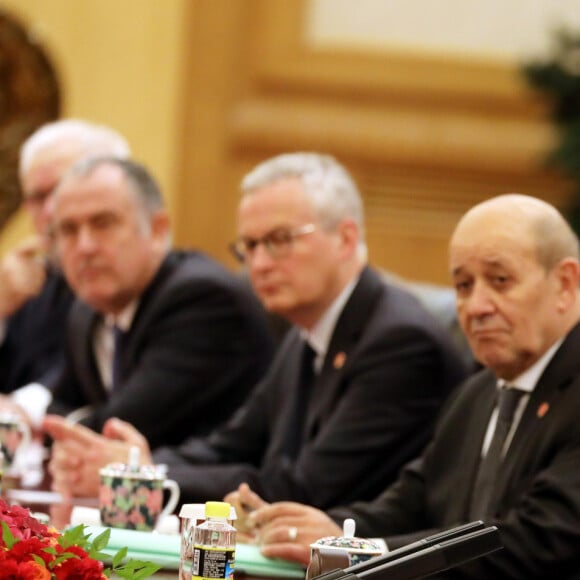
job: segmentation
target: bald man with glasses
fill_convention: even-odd
[[[462,361],[444,331],[406,290],[386,284],[380,274],[367,266],[362,202],[358,190],[346,170],[331,157],[315,154],[290,154],[274,157],[255,168],[243,181],[238,217],[239,236],[230,248],[247,269],[253,287],[265,308],[294,324],[279,348],[272,366],[247,401],[226,425],[204,438],[191,438],[180,446],[161,448],[151,455],[140,434],[125,422],[112,421],[105,427],[110,440],[50,417],[45,426],[57,441],[51,465],[56,490],[84,495],[97,491],[97,466],[126,456],[129,445],[140,445],[142,461],[168,464],[168,475],[179,482],[184,503],[219,499],[245,481],[268,500],[292,499],[327,508],[351,500],[371,498],[396,477],[400,467],[422,449],[432,432],[435,415],[453,388],[466,374]],[[97,460],[90,464],[83,460],[83,454]]]

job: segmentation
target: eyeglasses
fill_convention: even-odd
[[[311,223],[293,228],[279,228],[271,231],[259,238],[242,237],[229,245],[229,249],[237,260],[243,263],[252,257],[258,246],[262,244],[268,253],[275,259],[280,259],[288,256],[292,250],[294,239],[314,232],[318,227]]]

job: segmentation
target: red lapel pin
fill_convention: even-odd
[[[546,415],[549,410],[550,406],[548,402],[543,402],[538,406],[537,413],[537,417],[541,419],[542,418]]]
[[[347,357],[345,352],[341,351],[336,354],[334,358],[333,364],[335,369],[339,370],[340,369],[344,366]]]

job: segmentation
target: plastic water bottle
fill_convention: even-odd
[[[205,502],[205,514],[206,520],[195,528],[192,569],[191,580],[205,580],[224,579],[233,580],[235,557],[236,529],[226,521],[230,516],[230,504],[225,502]]]

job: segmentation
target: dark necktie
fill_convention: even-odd
[[[296,386],[296,391],[294,401],[294,405],[291,413],[286,440],[286,451],[289,456],[294,459],[298,456],[305,435],[306,419],[310,397],[315,376],[314,367],[315,351],[306,341],[303,347],[298,384]]]
[[[111,374],[111,392],[114,392],[120,389],[122,382],[122,366],[123,344],[126,333],[118,326],[116,325],[112,326],[113,342],[112,371]]]
[[[500,388],[498,395],[498,413],[496,427],[486,455],[481,460],[472,494],[470,516],[471,520],[482,519],[489,515],[490,501],[503,457],[503,449],[512,424],[515,411],[519,401],[524,392],[514,388]]]

